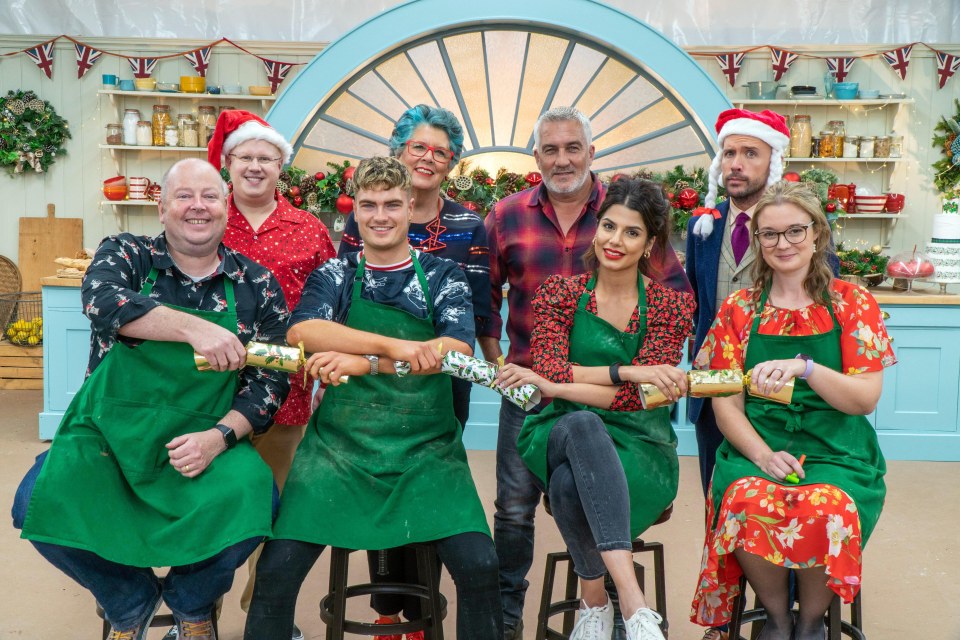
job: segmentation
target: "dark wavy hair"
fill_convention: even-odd
[[[602,220],[607,211],[614,205],[621,205],[638,213],[648,234],[655,242],[650,252],[656,253],[664,248],[669,240],[671,207],[662,186],[652,181],[644,179],[629,179],[621,178],[611,183],[597,214],[598,221]],[[596,271],[598,263],[594,244],[592,242],[582,257],[585,268],[592,272]],[[650,256],[643,256],[638,263],[638,270],[643,273],[649,273]]]
[[[448,166],[453,168],[459,160],[463,151],[464,135],[462,126],[454,114],[446,109],[420,104],[405,111],[397,121],[388,142],[391,153],[394,157],[398,157],[416,129],[422,125],[429,125],[442,131],[448,136],[450,151],[454,154]]]

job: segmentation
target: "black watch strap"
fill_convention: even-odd
[[[619,369],[621,365],[620,363],[615,363],[609,366],[609,375],[612,383],[616,385],[622,384],[623,382],[619,375]]]
[[[222,424],[217,424],[215,428],[222,433],[227,450],[233,448],[237,443],[237,437],[235,432],[232,428]]]

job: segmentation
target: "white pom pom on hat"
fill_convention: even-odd
[[[288,164],[293,152],[292,146],[285,138],[264,120],[252,113],[241,110],[224,110],[219,116],[214,133],[208,145],[208,161],[219,170],[223,165],[226,155],[234,148],[244,142],[251,140],[263,140],[277,147],[282,156],[282,165]]]

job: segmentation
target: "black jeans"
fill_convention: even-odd
[[[438,556],[451,575],[456,586],[457,606],[457,639],[462,640],[500,640],[503,635],[503,621],[499,595],[497,558],[492,541],[487,535],[475,532],[468,532],[435,541]],[[320,545],[294,540],[270,540],[265,544],[257,566],[257,575],[244,634],[244,640],[289,640],[292,633],[295,605],[303,581],[325,547]]]

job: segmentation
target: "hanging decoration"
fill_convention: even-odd
[[[149,78],[152,74],[155,67],[159,59],[158,58],[140,57],[128,57],[128,62],[133,72],[134,78]]]
[[[78,68],[78,73],[77,78],[81,79],[100,58],[102,56],[102,52],[89,46],[78,43],[74,43]]]
[[[271,93],[276,93],[278,87],[283,81],[293,65],[288,63],[260,58],[267,72],[267,79],[271,86]]]
[[[4,166],[11,175],[22,173],[29,168],[38,173],[43,173],[52,165],[58,155],[65,153],[64,142],[71,137],[67,121],[58,115],[49,103],[38,98],[34,91],[9,91],[6,96],[0,99],[0,165]]]
[[[183,55],[190,63],[200,77],[206,77],[206,71],[209,65],[209,59],[212,48],[211,46],[207,46],[195,50]]]
[[[826,63],[828,70],[834,74],[837,82],[844,82],[846,77],[849,73],[857,59],[854,57],[826,57]]]
[[[943,51],[936,51],[938,71],[938,85],[939,89],[943,89],[947,82],[960,67],[960,56],[947,53]]]
[[[44,73],[48,79],[52,78],[54,59],[54,46],[56,39],[53,39],[23,51]]]
[[[894,49],[881,53],[881,55],[895,73],[897,73],[901,80],[905,80],[912,50],[914,45],[909,45]]]
[[[772,66],[774,73],[774,80],[778,82],[797,58],[798,54],[788,51],[771,47],[770,49]]]
[[[745,52],[730,53],[717,55],[716,59],[723,73],[726,77],[731,87],[735,87],[737,77],[741,70],[742,64],[745,56]]]
[[[940,118],[934,129],[934,133],[932,141],[933,147],[939,149],[944,156],[933,164],[934,175],[933,184],[945,199],[960,197],[960,100],[954,98],[955,113]]]

